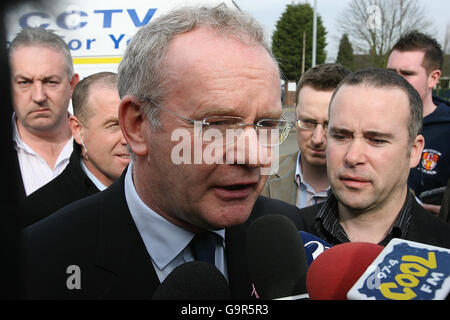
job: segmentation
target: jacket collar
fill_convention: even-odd
[[[159,284],[159,281],[143,242],[129,212],[125,199],[124,186],[124,179],[127,168],[118,180],[112,185],[104,191],[100,207],[99,222],[99,235],[97,251],[97,265],[113,274],[113,280],[111,286],[104,294],[103,298],[111,299],[118,298],[151,298],[152,294]]]

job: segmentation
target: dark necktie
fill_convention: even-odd
[[[195,235],[191,242],[191,249],[193,256],[196,261],[201,261],[209,263],[215,266],[215,250],[218,239],[218,235],[212,232],[203,232],[195,234]]]

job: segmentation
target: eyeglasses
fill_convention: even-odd
[[[150,102],[155,106],[197,127],[201,127],[199,139],[202,138],[201,133],[205,128],[207,129],[206,140],[203,136],[202,143],[206,144],[216,143],[229,144],[235,141],[243,132],[245,127],[254,127],[257,134],[260,145],[272,147],[282,144],[288,136],[290,131],[293,126],[289,121],[282,119],[262,119],[254,124],[245,124],[243,118],[235,116],[209,116],[200,121],[187,118],[174,112],[155,102],[151,98],[144,96],[139,96],[140,99]]]
[[[297,125],[300,129],[311,131],[315,129],[317,126],[317,125],[321,124],[324,130],[326,131],[328,126],[328,123],[320,123],[313,120],[304,120],[300,119],[296,121]]]

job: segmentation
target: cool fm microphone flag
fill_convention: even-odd
[[[446,298],[450,291],[450,250],[445,248],[438,247],[401,239],[392,239],[381,253],[373,262],[349,291],[347,295],[348,299],[363,300],[442,300]]]

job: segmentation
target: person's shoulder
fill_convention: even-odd
[[[253,211],[255,212],[255,216],[257,217],[268,214],[278,214],[283,215],[291,219],[296,226],[300,230],[309,230],[312,223],[314,219],[315,214],[321,209],[322,204],[318,204],[307,208],[300,209],[295,206],[281,200],[268,198],[264,196],[259,196],[254,206]]]
[[[292,153],[281,155],[279,158],[280,167],[290,167],[295,166],[298,156],[298,151]]]
[[[44,218],[63,206],[64,202],[67,197],[66,191],[67,185],[66,181],[67,177],[67,167],[62,173],[52,180],[26,197],[20,204],[19,207],[21,214],[21,223],[22,227],[28,226],[39,220]]]
[[[412,213],[413,215],[412,221],[406,239],[446,248],[450,248],[450,225],[444,221],[424,209],[421,205],[414,201]]]
[[[93,266],[97,256],[101,229],[99,215],[101,202],[98,193],[90,197],[74,202],[24,229],[21,234],[21,257],[23,284],[22,293],[26,298],[39,299],[60,298],[69,294],[88,293],[88,291],[82,292],[76,292],[68,291],[64,285],[68,276],[67,269],[71,265],[78,266],[84,275],[82,279],[86,279],[94,270]]]
[[[264,196],[260,195],[257,199],[253,207],[252,216],[253,220],[261,216],[266,215],[274,215],[278,214],[286,216],[292,220],[296,225],[298,222],[298,213],[299,209],[296,207],[286,202],[276,199],[269,198]]]
[[[254,206],[254,210],[268,212],[274,210],[293,211],[298,212],[298,208],[284,201],[283,201],[276,199],[269,198],[265,196],[260,195],[257,199]]]
[[[309,215],[313,215],[315,216],[320,210],[324,204],[324,202],[321,202],[314,205],[309,206],[301,208],[300,211],[301,214],[311,216]]]
[[[81,168],[79,157],[74,156],[75,150],[68,165],[62,173],[48,183],[31,194],[20,204],[21,220],[21,227],[24,228],[50,215],[73,202],[99,192],[97,188],[87,176]]]
[[[278,159],[278,170],[270,176],[268,180],[278,179],[285,176],[292,173],[290,172],[294,170],[295,170],[296,163],[298,155],[298,151],[295,151],[297,152],[281,155]]]
[[[101,197],[100,193],[89,197],[73,202],[41,220],[29,226],[22,231],[23,240],[32,244],[37,244],[43,241],[53,241],[57,239],[68,238],[74,235],[78,237],[78,233],[80,232],[86,235],[89,229],[90,229],[97,218]]]
[[[449,107],[450,109],[450,101],[447,100],[438,96],[433,95],[432,99],[434,104],[438,106],[439,107]]]
[[[439,124],[446,124],[450,123],[450,102],[447,101],[443,99],[438,99],[437,97],[433,97],[433,101],[437,108],[430,114],[423,118],[424,126],[426,127],[430,125]]]
[[[74,153],[76,152],[72,152],[69,163],[61,173],[53,179],[26,197],[22,205],[25,208],[32,208],[39,205],[54,207],[54,202],[59,203],[64,199],[71,196],[70,193],[79,189],[81,184],[80,182],[85,175],[80,166],[79,160]]]
[[[320,210],[323,206],[325,202],[321,202],[314,205],[308,206],[300,209],[299,213],[303,218],[307,226],[310,227],[312,226],[315,218]]]
[[[79,237],[79,233],[86,235],[88,230],[92,230],[92,226],[98,224],[98,218],[100,214],[104,212],[111,218],[117,215],[114,211],[120,211],[126,208],[126,203],[123,184],[123,177],[121,177],[107,189],[89,196],[73,202],[63,207],[47,217],[30,226],[23,230],[23,235],[25,238],[30,237],[43,238],[39,235],[45,234],[48,239],[51,235],[55,237],[68,237],[72,236]]]

